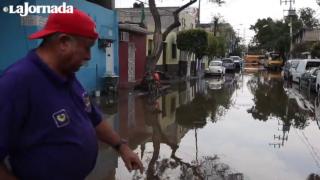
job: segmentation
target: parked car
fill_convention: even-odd
[[[208,89],[213,90],[222,89],[223,85],[225,81],[224,75],[223,77],[215,78],[213,78],[206,80],[206,84],[208,88]]]
[[[314,109],[314,102],[310,101],[310,99],[303,95],[303,93],[299,90],[299,86],[296,84],[290,84],[292,85],[284,89],[285,91],[289,100],[291,99],[295,101],[297,101],[296,102],[300,109],[307,111],[313,111]]]
[[[222,61],[218,60],[213,60],[215,61],[210,61],[208,68],[205,70],[205,74],[208,75],[224,75],[225,73],[225,67],[223,65]]]
[[[234,71],[236,69],[236,65],[235,64],[231,58],[224,58],[226,59],[222,59],[222,61],[223,65],[227,71],[229,70]]]
[[[228,58],[232,59],[236,67],[240,67],[238,68],[242,67],[243,63],[243,60],[238,56],[231,56]]]
[[[283,78],[286,80],[291,79],[289,78],[291,75],[292,70],[296,68],[298,64],[299,59],[290,59],[292,60],[287,60],[284,65],[283,67],[282,74]]]
[[[320,68],[318,67],[314,67],[308,70],[304,73],[301,75],[300,82],[300,87],[306,87],[311,89],[309,90],[316,91],[316,80],[318,72],[320,72]]]
[[[293,75],[290,78],[295,82],[300,83],[300,79],[302,74],[308,70],[313,67],[319,67],[320,65],[320,59],[302,59],[304,60],[300,60],[296,68],[292,70],[291,74]]]
[[[320,71],[318,71],[316,79],[316,91],[318,94],[319,97],[320,95]]]
[[[318,95],[315,99],[314,107],[315,119],[318,127],[320,130],[320,96],[318,93]]]

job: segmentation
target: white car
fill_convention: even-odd
[[[299,83],[300,83],[300,79],[302,74],[313,67],[319,67],[320,65],[320,59],[302,59],[304,60],[300,60],[296,68],[292,70],[291,74],[292,80],[293,81]]]
[[[210,79],[206,80],[207,87],[211,90],[223,89],[222,88],[225,81],[224,75],[223,77],[215,78]]]
[[[281,73],[284,79],[289,80],[287,79],[291,80],[292,79],[291,75],[294,68],[295,69],[299,63],[299,59],[289,59],[291,60],[287,60],[284,65],[283,68],[282,73]]]
[[[320,94],[320,71],[318,71],[316,79],[316,91],[318,94],[319,96]]]
[[[208,75],[224,75],[226,70],[225,71],[225,67],[223,65],[222,61],[218,60],[215,60],[210,62],[208,67],[205,72]]]

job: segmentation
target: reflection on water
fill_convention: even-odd
[[[295,85],[283,83],[279,73],[268,73],[264,71],[254,71],[250,68],[250,72],[229,74],[222,78],[214,78],[202,79],[179,84],[171,88],[166,94],[159,97],[148,97],[132,92],[120,92],[119,101],[110,105],[105,99],[99,99],[99,103],[111,125],[125,138],[129,139],[129,144],[139,155],[143,162],[145,169],[143,174],[127,171],[122,161],[110,147],[101,144],[96,167],[87,179],[228,179],[232,180],[249,179],[306,179],[313,176],[312,173],[320,173],[320,148],[318,141],[320,135],[319,126],[319,99],[303,94]]]

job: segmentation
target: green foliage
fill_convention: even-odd
[[[219,42],[217,38],[211,33],[208,33],[208,45],[207,54],[210,59],[211,59],[215,56],[217,56],[218,52],[218,48]]]
[[[318,42],[314,44],[313,45],[311,49],[311,53],[312,57],[315,57],[320,58],[320,42]]]
[[[293,51],[293,55],[294,57],[298,57],[302,54],[301,53],[308,51],[312,51],[311,50],[313,46],[314,42],[302,42],[304,43],[297,44],[294,46]]]
[[[226,39],[224,37],[220,36],[221,37],[217,37],[219,43],[218,44],[217,55],[215,56],[220,57],[218,56],[222,57],[224,56],[227,48],[226,45]]]
[[[289,50],[290,42],[289,28],[287,24],[281,21],[275,21],[270,18],[266,18],[268,19],[258,19],[258,20],[255,25],[251,26],[250,30],[251,29],[256,32],[255,38],[257,42],[256,42],[258,46],[260,49],[264,49],[267,51],[274,51],[272,50],[283,52]]]
[[[224,56],[226,51],[226,41],[225,37],[220,36],[218,37],[214,36],[213,33],[208,33],[208,45],[207,54],[209,58],[209,59],[213,59],[213,57],[217,57]]]
[[[177,45],[178,49],[185,51],[188,51],[194,53],[198,59],[201,59],[206,53],[208,45],[208,39],[206,31],[199,29],[194,29],[190,30],[187,30],[179,32],[177,36]]]
[[[304,8],[301,8],[299,11],[300,15],[300,19],[303,23],[304,27],[309,28],[314,28],[318,26],[319,26],[319,20],[314,17],[316,12],[316,11],[308,7]]]
[[[290,17],[287,17],[282,20],[274,20],[270,18],[259,19],[254,25],[252,25],[250,29],[254,30],[256,34],[252,43],[256,45],[252,49],[262,49],[267,51],[271,51],[273,50],[278,51],[284,53],[289,52],[290,44]],[[314,28],[319,26],[319,21],[315,17],[315,11],[310,8],[303,8],[299,10],[299,16],[295,16],[291,17],[292,19],[292,25],[293,35],[299,32],[300,29],[304,27],[307,28]]]

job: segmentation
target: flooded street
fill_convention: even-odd
[[[125,138],[129,140],[129,145],[142,159],[145,169],[142,175],[138,171],[128,172],[122,160],[112,148],[101,144],[96,167],[87,179],[202,179],[257,179],[262,180],[285,179],[296,180],[307,179],[311,173],[320,174],[320,134],[319,127],[320,115],[319,98],[299,90],[299,85],[291,84],[283,81],[279,72],[267,72],[256,67],[252,67],[240,72],[226,74],[224,78],[211,77],[175,85],[159,98],[151,98],[136,92],[120,92],[118,101],[112,101],[102,98],[97,100],[110,124]]]

